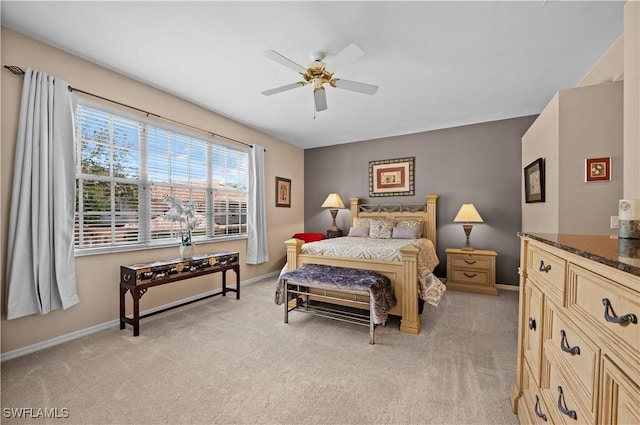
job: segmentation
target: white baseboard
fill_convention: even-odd
[[[119,326],[120,322],[119,318],[87,328],[64,335],[4,353],[0,355],[0,362],[22,356],[54,346],[86,336],[115,326]],[[221,288],[213,290],[160,306],[155,307],[141,312],[141,315],[152,313],[164,309],[168,308],[206,296],[221,292]],[[259,281],[264,279],[273,277],[278,275],[280,272],[279,270],[250,279],[241,282],[241,286],[245,286]]]

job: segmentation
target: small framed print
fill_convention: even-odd
[[[276,177],[276,207],[291,207],[291,181],[292,180],[280,177]]]
[[[369,183],[370,197],[395,196],[414,196],[414,157],[402,158],[374,161],[369,161]]]
[[[605,158],[591,158],[585,159],[585,182],[604,181],[611,181],[611,160],[610,156]]]
[[[545,202],[545,177],[544,162],[543,158],[539,158],[524,168],[525,201],[526,203]]]

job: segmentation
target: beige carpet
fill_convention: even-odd
[[[142,320],[140,337],[132,337],[131,327],[109,330],[2,363],[2,424],[377,424],[519,424],[509,405],[509,388],[515,379],[517,324],[517,292],[502,291],[495,297],[448,291],[439,307],[425,306],[420,336],[400,334],[398,318],[392,318],[387,328],[376,329],[376,345],[368,345],[368,328],[293,312],[288,325],[283,324],[283,307],[273,304],[275,277],[243,287],[242,299],[217,297]],[[10,408],[32,408],[35,416],[39,408],[58,409],[59,420],[8,418]]]

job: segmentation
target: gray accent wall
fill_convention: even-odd
[[[338,213],[337,224],[346,233],[350,226],[349,197],[360,197],[363,203],[381,204],[386,203],[425,204],[425,194],[438,194],[437,233],[437,253],[441,263],[434,272],[440,277],[446,277],[446,248],[459,248],[465,244],[465,235],[460,223],[452,222],[462,203],[473,203],[485,222],[474,225],[470,240],[473,248],[494,250],[498,253],[496,268],[497,284],[517,285],[520,248],[517,235],[521,224],[521,184],[523,171],[521,167],[521,138],[536,118],[536,115],[497,121],[305,150],[304,159],[305,191],[305,232],[325,232],[331,225],[330,212],[320,207],[329,193],[338,192],[347,207]],[[385,197],[369,198],[369,161],[391,159],[415,156],[415,196]]]

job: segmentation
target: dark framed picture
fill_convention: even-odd
[[[370,197],[395,196],[414,196],[414,157],[402,158],[373,161],[369,161],[369,175]]]
[[[276,207],[291,207],[291,181],[292,180],[280,177],[276,177]]]
[[[611,157],[606,158],[589,158],[585,159],[585,182],[602,181],[611,181]]]
[[[543,158],[538,158],[524,168],[525,201],[526,203],[545,202],[545,177],[544,162]]]

